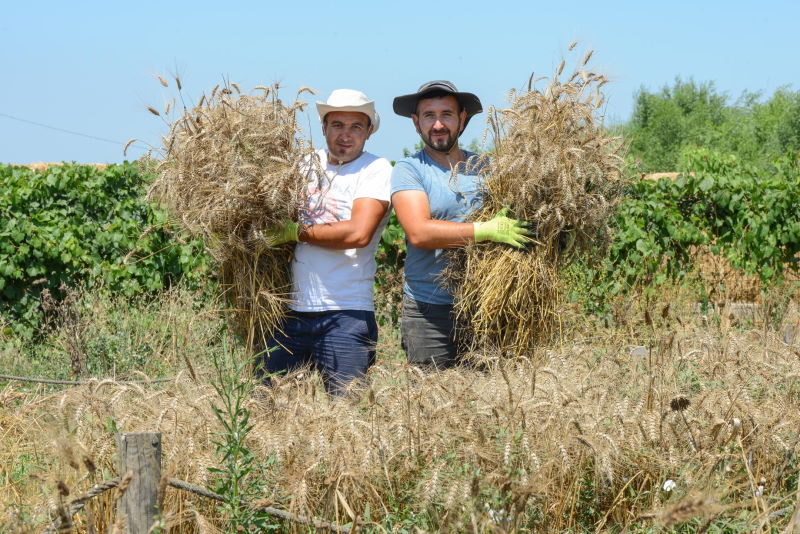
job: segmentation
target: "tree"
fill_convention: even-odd
[[[665,86],[658,92],[650,92],[643,88],[637,93],[633,116],[621,129],[630,144],[630,154],[639,164],[640,172],[665,172],[686,170],[680,167],[688,154],[701,148],[734,155],[742,161],[764,168],[771,168],[773,160],[785,154],[800,150],[800,93],[785,87],[778,89],[771,98],[763,101],[760,93],[745,92],[735,103],[730,104],[727,96],[717,92],[713,82],[696,83],[692,80],[685,82],[678,78],[672,86]]]
[[[632,118],[623,130],[630,141],[630,150],[633,155],[640,159],[642,172],[672,171],[676,169],[681,149],[687,145],[702,146],[716,143],[721,133],[721,127],[726,121],[726,96],[718,94],[712,82],[696,83],[692,80],[684,82],[678,78],[672,87],[664,86],[659,93],[651,93],[642,88],[637,95]]]

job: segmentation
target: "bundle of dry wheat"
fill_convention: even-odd
[[[284,219],[297,220],[297,210],[305,193],[311,167],[301,163],[312,148],[303,138],[296,116],[304,104],[298,101],[288,105],[278,99],[278,86],[254,88],[255,95],[242,94],[234,82],[222,87],[216,87],[194,107],[184,107],[180,117],[169,125],[169,132],[163,139],[163,158],[158,166],[159,177],[151,189],[151,196],[163,202],[183,226],[193,234],[202,236],[210,253],[218,264],[221,279],[233,312],[231,317],[236,330],[247,334],[250,346],[257,336],[269,334],[283,315],[290,285],[288,269],[292,247],[264,248],[259,231]],[[151,113],[159,115],[157,110],[150,108]]]
[[[560,81],[565,59],[543,90],[537,89],[532,76],[526,92],[510,92],[510,108],[490,111],[489,122],[494,144],[484,184],[482,208],[473,214],[474,221],[488,220],[504,206],[509,207],[512,217],[535,222],[537,246],[529,251],[520,251],[489,243],[474,244],[455,252],[451,269],[445,274],[446,282],[454,291],[456,312],[467,329],[473,349],[497,348],[512,354],[524,354],[535,342],[548,336],[554,323],[554,311],[559,293],[558,270],[565,265],[564,247],[567,242],[572,251],[586,252],[608,237],[607,223],[621,192],[621,138],[610,136],[603,127],[600,112],[603,102],[602,86],[608,81],[605,77],[585,70],[591,55],[590,50],[566,81]]]

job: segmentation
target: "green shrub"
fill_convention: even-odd
[[[100,283],[109,291],[126,296],[162,289],[184,278],[188,285],[201,282],[208,273],[208,259],[199,242],[182,240],[171,232],[165,213],[146,201],[145,194],[150,177],[134,164],[126,163],[101,169],[73,164],[50,167],[44,171],[33,171],[26,168],[0,165],[0,186],[4,194],[0,198],[0,313],[13,330],[24,335],[32,335],[42,321],[41,295],[46,291],[58,301],[67,288]]]
[[[629,142],[631,159],[637,162],[641,172],[671,172],[680,169],[681,155],[702,147],[718,152],[735,155],[742,161],[768,169],[771,161],[783,154],[800,149],[800,92],[781,88],[765,100],[760,93],[745,92],[733,103],[725,93],[719,93],[713,82],[683,81],[677,78],[672,86],[664,86],[660,91],[652,92],[642,88],[636,96],[633,114],[630,120],[619,128]]]
[[[397,219],[396,215],[393,211],[381,237],[376,254],[377,271],[375,281],[375,295],[378,324],[396,326],[399,322],[400,313],[403,291],[403,270],[406,254],[405,234]]]
[[[674,180],[641,180],[632,184],[614,219],[615,234],[607,258],[598,266],[583,273],[571,273],[573,277],[582,278],[593,304],[601,306],[607,297],[625,292],[634,287],[657,287],[666,282],[680,282],[694,267],[693,251],[702,246],[727,258],[733,267],[749,275],[757,275],[766,286],[782,281],[787,268],[796,270],[798,265],[794,260],[800,249],[800,156],[789,154],[773,161],[771,172],[733,156],[700,149],[687,152],[683,166],[686,172]]]

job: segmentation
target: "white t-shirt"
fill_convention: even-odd
[[[367,247],[343,250],[331,249],[303,242],[297,243],[292,268],[293,290],[291,308],[296,311],[359,310],[374,311],[373,288],[376,268],[375,255],[380,238],[389,216],[388,208]],[[334,161],[328,162],[326,150],[318,150],[316,154],[326,175],[319,181],[315,175],[309,182],[308,201],[299,211],[301,225],[332,223],[350,219],[354,200],[358,198],[372,198],[383,201],[390,201],[391,164],[387,160],[365,152],[353,161],[340,165]]]

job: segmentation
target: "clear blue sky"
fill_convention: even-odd
[[[609,76],[607,118],[614,122],[628,119],[636,91],[642,86],[654,91],[678,77],[715,82],[719,90],[736,99],[744,89],[770,94],[782,84],[800,90],[800,30],[800,3],[794,1],[550,2],[521,1],[497,2],[268,2],[49,2],[6,1],[0,21],[0,163],[28,163],[38,161],[118,162],[123,160],[121,144],[134,137],[156,145],[166,126],[145,110],[148,105],[161,109],[173,90],[161,88],[154,76],[180,73],[186,93],[195,99],[221,81],[223,75],[243,88],[280,82],[288,99],[302,85],[314,87],[323,101],[335,87],[359,88],[375,100],[382,119],[381,130],[366,144],[369,151],[395,160],[418,140],[410,121],[391,113],[392,97],[414,91],[424,81],[446,78],[481,97],[485,108],[504,105],[508,89],[523,86],[531,73],[550,75],[570,42],[577,39],[580,53],[591,47],[595,52],[591,66]],[[482,135],[485,115],[474,118],[461,140],[468,142]],[[56,131],[12,119],[6,115],[121,143],[116,144]],[[314,143],[323,144],[318,122],[313,114],[306,122]],[[127,159],[136,159],[143,150],[132,148]]]

